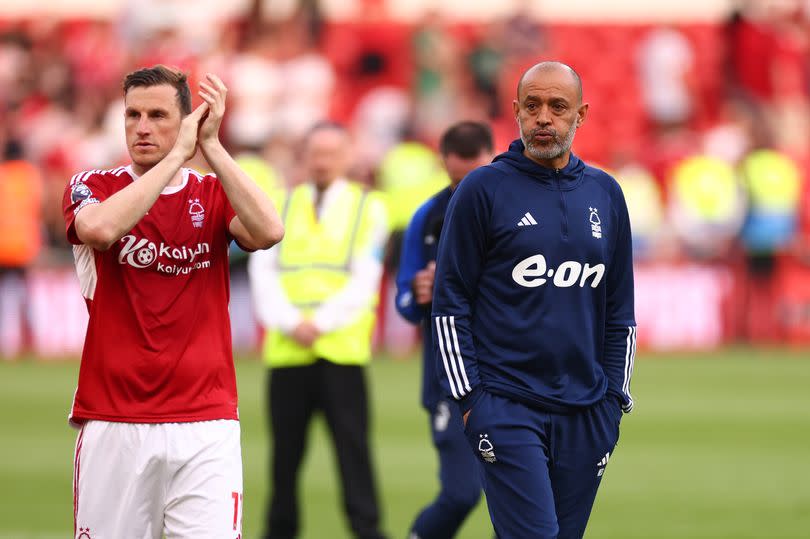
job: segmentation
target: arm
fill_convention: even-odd
[[[462,412],[467,412],[474,404],[480,392],[476,352],[473,341],[472,320],[479,278],[483,270],[487,251],[488,223],[491,209],[490,196],[485,189],[492,171],[482,168],[471,173],[458,187],[451,198],[447,211],[438,248],[432,311],[435,367],[441,384],[446,394],[459,401]]]
[[[219,141],[218,133],[225,110],[225,97],[228,90],[218,77],[208,74],[207,79],[208,83],[202,82],[199,94],[209,106],[210,111],[200,128],[199,139],[200,149],[217,176],[236,215],[229,224],[229,231],[239,244],[249,250],[268,249],[280,241],[284,234],[284,228],[279,215],[269,197],[250,178],[238,165]]]
[[[359,237],[353,254],[348,282],[340,291],[322,304],[313,314],[312,322],[320,333],[328,333],[354,322],[372,303],[379,289],[383,269],[382,264],[382,255],[388,234],[388,227],[386,209],[383,201],[369,193],[364,210],[362,229],[368,231],[366,237]]]
[[[634,404],[630,391],[630,380],[632,375],[636,345],[636,325],[634,317],[634,295],[632,242],[629,218],[625,201],[617,185],[618,196],[614,205],[617,218],[616,242],[607,272],[606,285],[606,320],[604,348],[602,358],[602,365],[608,379],[608,392],[614,394],[621,400],[623,412],[628,413],[632,410]]]
[[[419,323],[427,313],[425,308],[426,304],[418,301],[414,293],[414,280],[419,272],[425,268],[428,262],[423,257],[422,245],[423,231],[426,217],[429,211],[432,202],[428,201],[416,211],[404,233],[401,257],[396,280],[397,290],[395,301],[396,308],[400,315],[408,321],[415,324]]]
[[[277,262],[277,249],[270,249],[252,253],[249,258],[247,267],[254,309],[259,323],[266,328],[277,328],[289,336],[303,320],[301,313],[288,299],[281,285]]]
[[[157,164],[137,180],[100,203],[85,205],[76,215],[74,223],[75,232],[79,241],[100,251],[105,251],[134,227],[152,206],[164,188],[178,172],[185,161],[192,157],[196,149],[198,125],[202,117],[208,109],[208,105],[204,103],[182,120],[178,137],[172,150]]]

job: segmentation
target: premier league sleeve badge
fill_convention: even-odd
[[[90,189],[86,184],[82,183],[77,183],[72,187],[71,194],[71,202],[74,204],[85,200],[92,196],[92,193]]]

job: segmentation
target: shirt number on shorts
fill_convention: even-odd
[[[236,531],[241,520],[241,514],[240,509],[242,505],[243,499],[243,494],[235,491],[231,493],[234,502],[233,525],[233,530]]]

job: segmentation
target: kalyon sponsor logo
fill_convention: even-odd
[[[126,235],[121,240],[124,244],[118,256],[119,264],[126,264],[139,269],[149,268],[157,261],[157,271],[172,275],[183,275],[198,269],[210,267],[210,260],[197,260],[200,255],[211,253],[209,243],[198,243],[194,246],[187,246],[175,247],[161,242],[159,246],[145,238],[137,238],[133,235]]]

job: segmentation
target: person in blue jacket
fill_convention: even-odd
[[[621,414],[634,408],[630,388],[636,341],[631,232],[624,194],[610,175],[586,164],[571,152],[574,135],[586,118],[589,104],[582,102],[582,82],[573,68],[558,62],[542,62],[528,69],[520,79],[513,108],[521,137],[489,165],[470,172],[450,199],[439,244],[432,308],[434,358],[443,390],[457,401],[462,410],[467,440],[477,458],[491,519],[499,539],[582,538],[601,479],[618,440]]]
[[[430,414],[432,438],[439,455],[439,474],[441,489],[437,497],[419,513],[411,528],[410,539],[450,539],[455,536],[462,523],[478,502],[481,490],[474,454],[470,452],[463,430],[461,415],[455,401],[444,396],[434,367],[430,312],[437,247],[447,206],[453,191],[471,170],[489,163],[492,159],[494,146],[490,128],[484,124],[466,121],[455,124],[442,134],[439,149],[451,183],[431,198],[416,211],[405,232],[397,281],[396,308],[406,320],[415,324],[421,323],[423,331],[423,357],[422,404]]]

